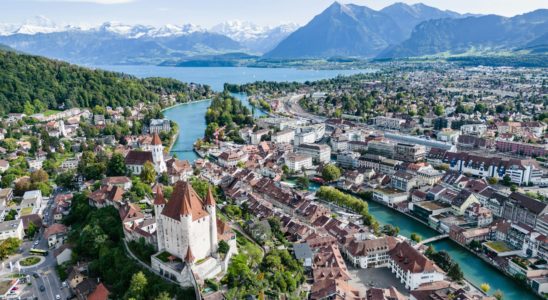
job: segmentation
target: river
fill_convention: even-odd
[[[302,82],[330,78],[340,75],[349,75],[372,70],[322,70],[272,69],[248,68],[187,68],[144,66],[98,66],[99,68],[126,73],[140,77],[150,77],[155,76],[176,78],[182,81],[208,84],[215,90],[219,91],[223,89],[224,82],[235,83],[245,83],[260,80],[285,81],[297,81]],[[529,300],[538,299],[533,293],[528,291],[483,261],[450,240],[444,240],[432,243],[436,250],[446,250],[453,259],[459,263],[467,280],[478,286],[487,282],[491,287],[490,294],[499,289],[503,292],[505,300]],[[209,100],[175,106],[164,111],[165,116],[179,125],[180,133],[172,149],[172,153],[176,154],[179,158],[193,161],[198,157],[192,150],[193,142],[202,137],[206,126],[204,116],[209,104]],[[400,228],[400,234],[408,237],[414,232],[419,234],[424,238],[433,237],[438,233],[419,222],[414,220],[377,203],[369,202],[369,209],[372,215],[382,224],[391,224]],[[243,103],[249,106],[246,95],[241,94],[235,94]],[[262,112],[255,110],[255,115],[260,116]]]

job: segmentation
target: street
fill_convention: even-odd
[[[47,240],[43,237],[44,231],[43,226],[36,234],[33,240],[24,240],[21,245],[19,253],[10,257],[2,263],[2,267],[0,271],[0,276],[5,277],[9,274],[18,273],[26,276],[30,279],[31,285],[21,285],[21,289],[18,289],[19,293],[18,297],[21,299],[42,299],[46,300],[55,299],[58,294],[62,300],[70,298],[70,292],[68,287],[63,287],[57,275],[56,268],[56,260],[53,253],[54,249],[48,249]],[[44,249],[49,252],[44,261],[36,265],[28,267],[20,267],[19,271],[16,263],[21,259],[30,255],[30,248]],[[44,198],[42,206],[43,214],[42,213],[44,226],[50,226],[53,222],[53,217],[54,199],[56,192],[49,198]],[[40,286],[44,286],[45,290],[40,292]],[[14,269],[10,270],[10,261]],[[38,274],[37,279],[32,275]],[[33,244],[38,241],[37,245]]]

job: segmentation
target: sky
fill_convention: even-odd
[[[21,23],[35,16],[43,16],[60,25],[96,25],[108,21],[114,21],[129,24],[141,24],[158,26],[168,24],[185,24],[190,23],[206,27],[210,27],[223,21],[232,20],[248,21],[261,25],[277,25],[290,22],[303,25],[331,4],[334,0],[0,0],[0,23]],[[462,13],[498,14],[505,16],[511,16],[541,8],[548,8],[548,0],[426,0],[420,1],[396,0],[410,4],[419,2],[442,9],[447,9]],[[374,9],[380,9],[395,2],[394,0],[342,0],[341,3],[353,3],[370,7]]]

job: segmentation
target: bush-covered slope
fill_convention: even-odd
[[[49,108],[56,108],[64,104],[64,108],[79,107],[92,107],[96,105],[109,106],[126,106],[141,102],[153,102],[159,100],[162,93],[184,95],[185,99],[191,100],[201,98],[210,94],[210,89],[206,86],[191,86],[173,79],[159,78],[152,78],[140,79],[119,73],[97,70],[93,70],[59,61],[7,51],[0,50],[0,115],[12,112],[23,112],[23,107],[26,102],[33,102],[38,99]]]

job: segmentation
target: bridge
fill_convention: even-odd
[[[426,244],[440,240],[450,237],[449,236],[448,234],[443,234],[441,235],[435,236],[421,241],[421,242],[418,243],[413,247],[417,248],[421,246],[422,245]]]

